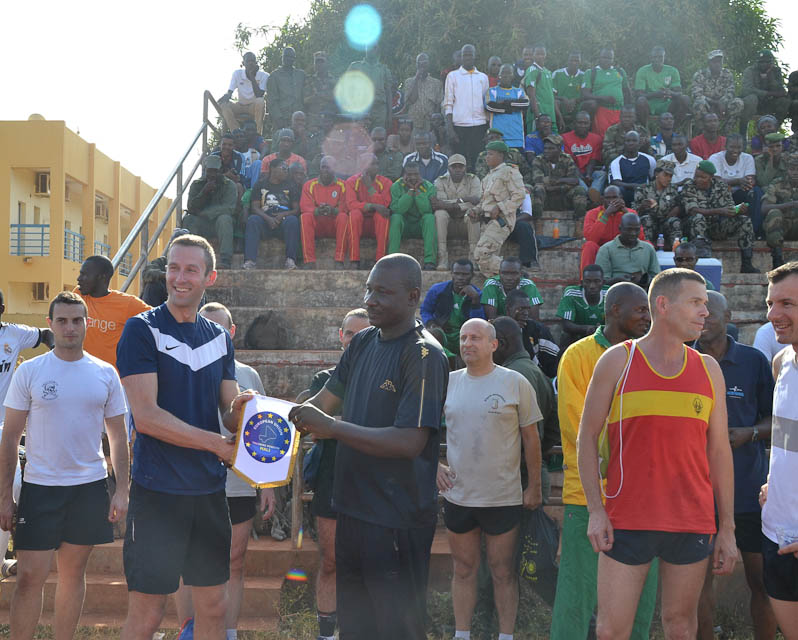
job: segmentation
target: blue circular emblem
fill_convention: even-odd
[[[285,418],[273,412],[262,412],[252,416],[245,424],[243,438],[246,450],[253,459],[263,463],[272,463],[280,460],[288,453],[291,440],[290,426]]]

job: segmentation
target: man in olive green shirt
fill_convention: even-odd
[[[622,215],[618,237],[600,247],[595,262],[603,269],[607,285],[628,281],[646,288],[655,275],[660,271],[659,263],[653,246],[647,242],[640,241],[638,237],[640,232],[640,221],[637,214],[630,212]]]
[[[388,254],[400,252],[401,239],[406,236],[411,237],[422,237],[424,246],[424,270],[435,270],[437,255],[437,236],[434,212],[430,199],[437,195],[433,184],[421,178],[418,163],[408,161],[405,165],[403,178],[396,181],[391,188],[391,212],[388,247]]]
[[[388,67],[379,62],[378,52],[375,46],[366,51],[364,59],[360,61],[355,61],[350,64],[349,71],[359,71],[368,76],[374,86],[374,96],[370,113],[372,126],[389,128],[392,102],[392,77]]]

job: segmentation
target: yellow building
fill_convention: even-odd
[[[157,191],[65,126],[64,121],[47,121],[34,114],[28,121],[0,121],[0,287],[5,295],[6,313],[3,320],[43,326],[49,300],[60,291],[74,289],[82,261],[91,254],[103,254],[112,258],[140,215]],[[111,289],[120,287],[140,252],[140,245],[137,239],[111,282]],[[148,224],[151,237],[171,202],[163,197]],[[150,256],[155,257],[163,251],[174,223],[169,223]],[[127,291],[136,294],[139,290],[138,277]]]

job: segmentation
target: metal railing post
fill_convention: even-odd
[[[182,200],[183,202],[183,168],[182,164],[178,168],[176,178],[176,197],[175,199],[178,204],[176,208],[176,227],[182,227],[183,209]]]

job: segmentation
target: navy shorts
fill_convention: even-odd
[[[454,504],[444,499],[443,505],[444,515],[444,521],[447,529],[457,534],[464,534],[478,527],[488,535],[499,535],[509,532],[520,524],[524,506],[520,505],[493,507],[467,507]]]
[[[231,525],[235,525],[249,521],[255,516],[257,508],[257,500],[256,496],[243,496],[239,497],[227,497],[228,508]]]
[[[798,602],[798,559],[792,554],[778,555],[779,546],[763,535],[763,573],[765,589],[769,596],[774,599],[792,602]]]
[[[113,542],[113,526],[108,519],[110,503],[106,479],[70,486],[49,486],[22,482],[14,541],[15,548],[22,550],[43,550],[58,549],[62,543],[89,546]]]
[[[750,553],[762,553],[764,541],[765,537],[762,532],[761,517],[761,511],[746,513],[734,514],[735,528],[735,534],[737,547],[743,552]]]
[[[714,534],[630,530],[616,529],[614,533],[614,541],[612,549],[604,553],[612,559],[627,565],[641,565],[651,563],[656,556],[665,562],[676,565],[685,565],[699,562],[707,558],[714,550]]]

